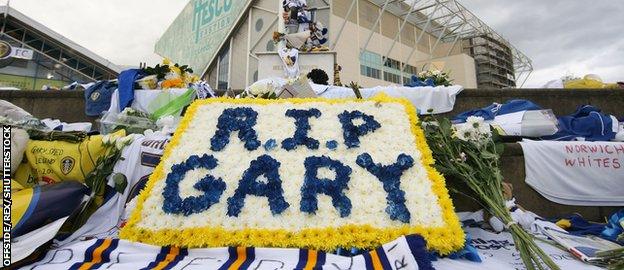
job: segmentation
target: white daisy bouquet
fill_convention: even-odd
[[[620,249],[611,250],[607,251],[597,252],[596,256],[607,262],[607,269],[612,270],[619,270],[624,269],[624,248],[618,248]]]
[[[436,161],[435,165],[438,170],[448,177],[447,184],[456,190],[461,190],[461,193],[470,193],[493,215],[502,221],[513,236],[514,242],[524,264],[528,270],[543,269],[560,269],[536,244],[533,237],[513,220],[505,204],[505,199],[503,193],[503,179],[499,165],[500,156],[503,150],[503,145],[498,142],[498,134],[492,131],[491,127],[480,117],[468,117],[466,124],[452,126],[450,119],[436,119],[432,117],[425,119],[431,122],[423,124],[427,140]]]
[[[453,81],[450,77],[450,73],[448,72],[442,71],[435,69],[431,69],[427,70],[424,70],[418,73],[417,76],[419,80],[424,82],[428,80],[428,79],[432,80],[435,86],[448,86],[452,85]]]
[[[277,99],[277,93],[280,90],[278,86],[273,83],[267,82],[269,83],[255,83],[250,86],[237,97],[244,98],[252,98],[273,99]]]

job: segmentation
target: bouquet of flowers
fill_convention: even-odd
[[[620,248],[620,249],[611,250],[607,251],[597,252],[596,255],[602,259],[607,262],[607,268],[610,270],[617,270],[624,269],[624,248]]]
[[[99,120],[100,124],[100,134],[106,134],[113,133],[119,130],[125,130],[127,134],[134,134],[132,133],[142,134],[145,130],[150,129],[155,130],[157,126],[151,115],[147,113],[133,109],[128,107],[118,114],[108,113]]]
[[[277,92],[281,90],[279,86],[271,82],[258,82],[253,84],[246,89],[241,94],[236,97],[239,98],[252,98],[273,99],[277,99]]]
[[[468,189],[488,211],[502,221],[513,236],[514,242],[524,264],[528,270],[541,269],[545,266],[551,269],[560,269],[536,244],[532,236],[513,220],[505,204],[502,176],[499,166],[499,159],[504,147],[498,142],[498,134],[491,131],[491,127],[480,117],[469,117],[464,125],[453,126],[449,119],[435,119],[429,116],[423,126],[426,137],[436,162],[435,166],[441,172],[452,179],[446,183],[455,190]]]
[[[155,89],[154,86],[160,84],[160,88],[164,89],[177,88],[185,88],[190,84],[199,81],[199,77],[192,74],[193,70],[186,65],[181,66],[177,63],[172,65],[169,59],[165,58],[161,64],[158,64],[154,67],[146,67],[142,69],[143,73],[147,76],[138,81],[139,85],[144,89]]]
[[[425,82],[429,80],[432,81],[435,86],[448,86],[452,85],[452,79],[450,79],[450,74],[447,72],[442,71],[435,69],[431,69],[427,70],[424,70],[418,73],[417,78],[419,80],[423,82]]]

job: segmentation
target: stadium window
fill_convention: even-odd
[[[397,70],[400,70],[401,68],[401,62],[397,60],[390,58],[385,58],[384,56],[384,66],[387,67]]]
[[[229,72],[228,74],[229,68],[229,51],[230,53],[229,46],[225,48],[225,50],[218,56],[219,61],[218,78],[217,89],[222,90],[227,90],[229,85],[228,80]]]
[[[381,79],[381,73],[380,69],[382,66],[382,57],[378,54],[368,51],[364,51],[360,56],[360,60],[361,68],[360,66],[361,75],[377,79]]]
[[[399,84],[401,79],[401,77],[402,76],[398,75],[388,72],[384,72],[384,80],[390,82]]]
[[[361,75],[377,79],[381,79],[380,72],[380,70],[363,65],[361,65]]]
[[[417,68],[411,65],[407,64],[405,66],[404,72],[409,75],[413,75],[417,74]]]

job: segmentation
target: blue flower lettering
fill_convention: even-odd
[[[215,134],[211,139],[211,150],[215,151],[219,151],[223,150],[230,140],[230,134],[235,131],[238,131],[238,136],[240,140],[244,142],[245,148],[250,151],[255,150],[262,144],[258,139],[256,131],[254,130],[257,120],[257,112],[250,108],[244,107],[240,108],[229,108],[224,110],[218,119],[217,128],[218,128]]]
[[[373,116],[365,114],[357,110],[350,112],[345,111],[338,115],[341,125],[342,123],[344,141],[348,148],[352,148],[359,147],[360,143],[359,138],[380,128],[382,126],[374,118]],[[353,122],[353,120],[358,119],[358,118],[363,120],[365,122],[357,127]]]
[[[384,165],[374,163],[371,157],[367,152],[358,156],[356,160],[357,164],[378,178],[383,184],[383,188],[388,193],[386,197],[388,205],[386,211],[392,220],[398,220],[405,223],[409,223],[411,214],[405,205],[405,192],[400,189],[400,179],[404,171],[412,167],[414,163],[414,159],[410,156],[405,154],[400,154],[397,159],[397,162],[391,165],[384,166]]]
[[[337,141],[333,140],[331,140],[326,142],[326,147],[331,150],[336,150],[336,149],[338,145]]]
[[[176,214],[182,214],[186,216],[204,211],[213,205],[219,202],[219,200],[227,185],[222,180],[211,175],[206,176],[196,183],[193,187],[198,190],[205,193],[200,196],[193,196],[182,199],[179,193],[179,183],[183,180],[186,173],[194,169],[203,168],[208,170],[213,169],[217,166],[217,160],[211,155],[204,154],[201,158],[196,155],[190,156],[186,161],[172,166],[172,170],[167,176],[166,181],[166,185],[163,191],[164,203],[162,208],[165,213]]]
[[[282,184],[278,170],[281,163],[267,155],[262,155],[255,160],[251,161],[250,166],[243,174],[242,178],[239,182],[239,185],[232,197],[228,198],[228,208],[227,215],[232,217],[237,217],[244,206],[244,200],[247,195],[251,195],[267,197],[270,209],[273,215],[280,214],[288,208],[289,204],[285,201],[283,193]],[[266,183],[257,180],[263,174],[266,179]]]
[[[270,151],[277,147],[277,144],[275,139],[270,139],[264,144],[264,148],[266,151]]]
[[[282,141],[282,148],[289,151],[295,149],[299,145],[305,145],[309,149],[318,149],[319,145],[319,141],[312,138],[308,137],[308,132],[311,128],[308,120],[312,117],[318,118],[321,116],[321,112],[317,109],[303,110],[291,109],[286,112],[286,116],[291,117],[295,119],[295,123],[296,129],[294,136],[292,138],[288,138]]]
[[[319,157],[307,157],[304,162],[305,170],[304,183],[301,189],[301,200],[300,211],[313,214],[318,210],[318,203],[317,194],[321,193],[331,197],[333,206],[339,211],[341,217],[346,217],[350,215],[352,205],[350,199],[344,194],[343,190],[348,189],[347,185],[350,179],[352,169],[338,161],[330,159],[329,157],[323,156]],[[334,180],[318,178],[318,170],[323,167],[331,169],[335,172],[336,176]]]

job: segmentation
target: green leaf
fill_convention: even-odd
[[[496,147],[496,153],[501,156],[504,151],[504,144],[500,143],[498,143],[494,146]]]
[[[488,151],[484,151],[480,153],[481,157],[485,159],[498,159],[499,156],[495,154]]]
[[[115,173],[113,176],[114,187],[116,191],[123,194],[128,184],[127,179],[125,175],[120,173]]]

